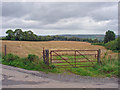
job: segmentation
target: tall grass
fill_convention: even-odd
[[[120,61],[118,57],[114,58],[108,58],[108,59],[105,57],[101,59],[102,64],[101,62],[101,64],[96,64],[92,67],[86,67],[76,68],[72,68],[66,69],[69,71],[76,74],[84,76],[92,76],[97,77],[95,76],[100,77],[118,77],[119,75],[119,69]]]
[[[8,65],[12,66],[26,69],[31,70],[41,71],[48,72],[55,72],[53,73],[58,72],[55,68],[54,70],[52,65],[47,66],[49,65],[43,64],[45,63],[41,60],[39,60],[38,56],[30,54],[29,53],[28,57],[24,58],[21,58],[16,55],[12,54],[8,54],[5,56],[3,56],[2,60],[2,64]]]
[[[102,63],[101,64],[97,64],[97,63],[93,65],[95,66],[91,67],[87,67],[73,68],[72,67],[70,68],[56,68],[56,66],[54,65],[49,65],[49,66],[45,64],[44,64],[43,60],[40,60],[38,56],[30,54],[29,53],[28,57],[24,58],[21,58],[17,56],[12,54],[8,54],[5,56],[3,56],[2,60],[2,64],[8,65],[16,67],[23,68],[28,70],[32,70],[41,71],[48,73],[48,72],[57,73],[61,73],[66,72],[70,74],[71,73],[72,73],[83,76],[101,77],[113,77],[111,76],[118,77],[119,75],[119,71],[120,59],[118,57],[114,58],[106,58],[107,54],[107,52],[104,57],[101,59]]]

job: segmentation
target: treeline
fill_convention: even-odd
[[[95,40],[90,39],[86,39],[75,37],[69,37],[54,35],[56,36],[48,36],[50,35],[46,36],[38,36],[31,31],[32,30],[26,31],[23,32],[21,29],[16,29],[15,31],[11,30],[7,30],[6,32],[7,36],[2,38],[2,40],[9,40],[24,41],[81,41],[93,43],[96,43],[101,42],[97,40],[99,39],[93,39]]]
[[[120,52],[120,38],[119,34],[117,38],[115,38],[116,36],[114,32],[109,30],[108,31],[107,30],[104,38],[104,42],[98,43],[91,43],[94,45],[101,45],[105,47],[105,48],[116,52]]]
[[[119,34],[117,38],[115,38],[116,36],[114,32],[109,30],[107,31],[106,32],[104,39],[104,46],[108,49],[113,51],[120,52],[120,39]]]

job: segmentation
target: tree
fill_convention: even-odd
[[[14,32],[15,36],[15,40],[22,40],[23,33],[21,29],[16,29]]]
[[[6,33],[7,34],[9,35],[5,37],[9,40],[12,40],[14,37],[14,32],[11,30],[7,30]]]
[[[119,35],[117,39],[118,45],[118,49],[120,52],[120,37]]]
[[[93,40],[93,43],[98,43],[99,42],[97,38]]]
[[[104,38],[104,43],[106,43],[110,41],[115,40],[115,33],[112,31],[108,30],[106,33],[106,34]]]
[[[24,32],[23,33],[22,40],[25,41],[29,40],[29,35],[27,31],[26,31]]]
[[[31,41],[35,41],[36,39],[36,37],[34,33],[30,30],[26,32],[28,33],[28,39]]]

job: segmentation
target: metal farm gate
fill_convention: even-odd
[[[94,66],[95,63],[100,63],[100,51],[101,53],[100,49],[98,50],[49,50],[51,51],[47,50],[43,50],[43,58],[44,62],[48,65],[51,64],[57,66],[55,67],[64,68],[79,67],[90,67]]]

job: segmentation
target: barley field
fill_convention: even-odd
[[[103,55],[107,52],[108,55],[112,57],[118,56],[117,55],[117,53],[114,53],[110,50],[106,50],[105,47],[97,45],[90,45],[92,44],[87,42],[73,41],[36,41],[38,42],[32,41],[14,41],[2,40],[2,53],[4,53],[4,47],[5,43],[7,46],[7,53],[12,53],[17,55],[21,57],[25,57],[29,54],[34,54],[40,57],[42,56],[42,52],[43,48],[51,50],[73,50],[77,49],[82,50],[96,50],[101,49],[101,56],[105,56]]]

